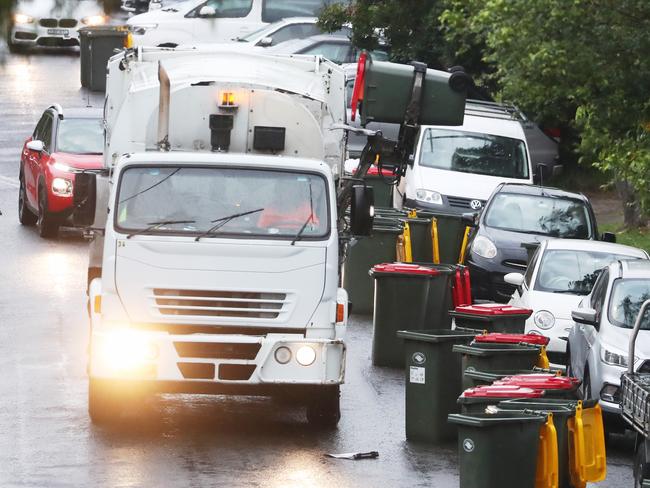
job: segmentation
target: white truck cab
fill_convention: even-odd
[[[405,176],[394,193],[394,204],[398,209],[402,206],[454,213],[480,211],[493,191],[500,183],[533,183],[533,169],[522,122],[508,110],[494,110],[494,103],[486,107],[468,102],[462,127],[433,126],[421,126],[413,159],[410,163]]]
[[[217,393],[239,395],[281,395],[306,404],[309,421],[333,424],[339,420],[339,386],[344,382],[347,294],[339,285],[339,243],[336,186],[344,152],[344,133],[328,129],[345,118],[343,72],[335,65],[318,57],[283,57],[212,50],[135,50],[110,59],[105,111],[106,143],[104,175],[96,177],[94,224],[97,235],[92,244],[89,271],[89,303],[91,322],[89,365],[89,412],[94,422],[117,420],[127,392]]]

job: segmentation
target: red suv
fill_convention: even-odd
[[[22,225],[37,225],[41,237],[57,237],[59,226],[71,223],[75,174],[84,170],[102,168],[104,136],[101,112],[95,109],[88,109],[63,112],[61,106],[53,105],[46,110],[39,121],[33,134],[25,143],[22,152],[20,164],[19,219]]]

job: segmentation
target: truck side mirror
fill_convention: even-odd
[[[82,172],[75,175],[73,201],[73,215],[72,213],[73,225],[76,227],[87,227],[92,225],[95,219],[96,199],[96,174]]]
[[[353,236],[370,236],[372,232],[374,220],[374,195],[373,188],[363,185],[354,185],[352,193],[350,219],[350,229]]]
[[[463,213],[461,216],[462,223],[467,226],[474,227],[478,226],[477,225],[478,213],[473,213],[469,212],[471,213]]]
[[[601,239],[603,242],[616,243],[617,237],[616,239],[616,234],[611,232],[603,232],[601,236]]]

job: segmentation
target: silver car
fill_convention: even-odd
[[[628,346],[631,331],[642,303],[650,297],[650,262],[643,260],[616,261],[603,269],[596,281],[590,294],[584,298],[572,313],[574,324],[569,332],[567,349],[568,355],[567,374],[583,379],[582,392],[584,399],[597,399],[605,413],[619,414],[619,395],[620,377],[627,367],[628,361]],[[636,354],[633,367],[636,372],[650,373],[650,314],[647,314],[636,342]]]
[[[100,2],[95,0],[19,0],[16,5],[11,16],[8,43],[12,51],[38,46],[55,47],[70,47],[79,45],[78,29],[87,26],[95,26],[107,23],[109,19],[106,15]]]

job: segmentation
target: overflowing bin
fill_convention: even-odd
[[[458,444],[460,483],[460,488],[536,488],[536,483],[541,429],[547,421],[548,415],[541,413],[531,413],[507,411],[488,414],[475,413],[471,414],[449,414],[449,421],[458,426]],[[552,443],[542,444],[541,449],[553,449]],[[545,458],[550,457],[543,453]]]
[[[397,331],[406,327],[410,330],[419,330],[435,328],[450,329],[451,320],[449,316],[451,305],[451,284],[453,268],[443,265],[420,265],[400,263],[389,263],[374,266],[370,272],[375,281],[375,295],[373,321],[372,361],[375,366],[404,367],[403,340],[397,337]]]
[[[457,326],[477,328],[482,328],[491,332],[514,333],[523,333],[525,330],[525,323],[527,318],[532,314],[532,310],[513,306],[495,303],[488,303],[484,304],[478,304],[458,306],[451,314],[454,318]]]
[[[416,331],[400,331],[396,334],[404,340],[405,373],[406,433],[407,439],[429,442],[439,442],[455,438],[456,432],[455,425],[447,423],[447,414],[459,411],[457,399],[461,392],[460,357],[452,352],[452,345],[470,342],[474,336],[474,332],[440,329]]]
[[[93,91],[105,91],[106,87],[106,74],[108,61],[115,53],[115,51],[125,48],[128,42],[128,32],[124,27],[118,26],[94,26],[79,29],[80,55],[80,63],[81,85],[88,88]]]
[[[526,398],[527,399],[535,399],[543,397],[544,392],[540,390],[512,385],[488,385],[467,389],[457,398],[457,402],[460,406],[461,413],[480,413],[485,412],[486,408],[490,406],[496,406],[502,401],[512,399]]]

